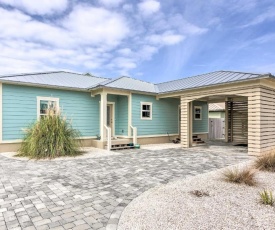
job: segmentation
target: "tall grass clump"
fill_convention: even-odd
[[[17,156],[22,156],[39,159],[44,158],[54,158],[64,156],[75,156],[80,154],[79,148],[80,146],[80,141],[77,139],[80,135],[78,131],[72,128],[71,124],[66,118],[62,116],[60,112],[56,112],[52,110],[48,110],[47,115],[43,116],[37,121],[29,126],[29,128],[27,129]]]
[[[258,194],[260,194],[260,196],[262,205],[263,204],[273,206],[275,202],[275,199],[273,197],[272,191],[267,191],[266,189],[264,190]]]
[[[227,182],[241,184],[245,184],[249,186],[253,186],[257,183],[255,178],[256,172],[258,170],[254,170],[249,168],[240,169],[238,168],[234,168],[232,169],[226,169],[223,173],[223,179]]]
[[[254,164],[257,169],[264,171],[275,172],[275,151],[271,151],[273,152],[270,152],[261,156],[256,159]]]

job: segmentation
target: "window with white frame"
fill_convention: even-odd
[[[150,120],[152,119],[152,103],[148,102],[141,102],[141,119]]]
[[[194,106],[194,119],[197,120],[202,120],[202,107],[200,106]]]
[[[49,110],[53,111],[53,113],[56,113],[59,107],[59,98],[47,97],[37,97],[37,115],[38,119],[49,114]]]

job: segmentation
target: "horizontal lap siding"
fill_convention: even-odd
[[[95,135],[99,134],[99,96],[92,98],[88,92],[83,92],[71,91],[33,87],[14,85],[3,84],[3,140],[15,140],[22,139],[23,135],[22,129],[26,128],[31,123],[36,121],[37,117],[37,96],[44,97],[54,97],[59,98],[59,102],[62,113],[71,121],[74,128],[78,129],[83,137],[95,136]]]
[[[208,104],[207,102],[199,101],[194,101],[193,104],[193,133],[208,133]],[[202,119],[200,120],[195,120],[194,117],[194,107],[196,106],[201,106],[202,108]]]
[[[128,135],[128,97],[126,96],[118,96],[118,104],[117,108],[119,112],[119,116],[117,120],[116,134],[119,135]]]
[[[138,136],[153,135],[164,135],[168,133],[173,134],[178,133],[178,119],[179,121],[178,112],[178,107],[180,103],[180,100],[176,98],[172,98],[156,100],[156,97],[147,95],[132,94],[132,122],[134,127],[137,127]],[[141,102],[151,102],[153,111],[152,116],[152,120],[145,120],[141,119]]]

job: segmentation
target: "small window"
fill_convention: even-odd
[[[37,97],[37,116],[39,120],[42,117],[47,115],[49,110],[50,109],[54,111],[54,113],[56,113],[59,107],[59,100],[60,99],[56,98]]]
[[[197,120],[201,120],[202,118],[202,107],[200,106],[195,106],[194,109],[194,119]]]
[[[152,103],[142,102],[141,105],[141,119],[145,119],[150,120],[152,119]]]

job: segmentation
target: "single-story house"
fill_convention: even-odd
[[[226,142],[248,143],[248,154],[258,155],[275,147],[275,78],[270,74],[260,74],[225,71],[219,71],[157,84],[142,81],[128,77],[122,77],[111,79],[61,71],[53,72],[7,75],[0,77],[0,101],[1,105],[0,118],[0,152],[18,149],[24,133],[24,129],[30,124],[44,115],[48,105],[60,108],[65,116],[72,121],[72,125],[81,132],[81,138],[85,146],[92,146],[111,149],[123,142],[127,143],[131,142],[143,144],[152,143],[163,143],[169,141],[168,133],[171,139],[180,138],[182,147],[187,148],[192,146],[194,136],[201,138],[202,140],[207,139],[208,127],[208,103],[225,102],[226,133],[225,138]]]
[[[209,113],[209,118],[225,118],[225,103],[211,103],[208,105]]]

